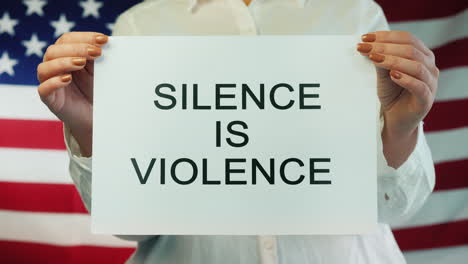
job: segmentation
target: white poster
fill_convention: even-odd
[[[359,36],[264,36],[258,37],[230,36],[166,37],[111,37],[95,65],[92,206],[92,232],[115,234],[217,234],[231,235],[279,234],[354,234],[371,232],[377,224],[376,151],[378,120],[375,67],[355,50]]]

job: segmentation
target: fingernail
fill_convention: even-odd
[[[401,79],[402,76],[401,73],[400,73],[397,71],[390,71],[390,74],[393,78],[397,79]]]
[[[374,53],[373,53],[369,55],[369,59],[370,59],[375,62],[380,63],[384,61],[385,60],[385,56],[380,54]]]
[[[101,55],[101,50],[99,48],[93,47],[89,47],[88,50],[87,49],[89,55],[93,57],[96,57]]]
[[[61,78],[62,82],[69,82],[72,78],[71,74],[65,74],[67,75],[63,75]]]
[[[74,58],[73,57],[72,62],[75,66],[84,66],[86,63],[86,59],[84,58]]]
[[[376,40],[376,35],[374,34],[366,34],[362,35],[362,40],[365,42],[372,42]]]
[[[357,49],[359,52],[366,53],[370,52],[372,49],[372,45],[370,44],[364,43],[360,43],[357,45]]]
[[[100,34],[96,36],[95,39],[96,43],[100,44],[104,44],[107,43],[108,39],[108,37],[106,35]]]

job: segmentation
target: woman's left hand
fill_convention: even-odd
[[[386,132],[394,138],[404,138],[415,133],[419,123],[427,114],[432,107],[437,89],[438,83],[439,71],[435,64],[435,60],[433,52],[426,47],[424,43],[409,32],[397,31],[379,31],[369,33],[362,36],[363,43],[359,43],[357,49],[362,54],[368,57],[374,63],[377,68],[378,86],[378,96],[381,103],[382,111],[384,116]]]
[[[377,92],[381,105],[381,109],[384,119],[384,127],[382,133],[383,151],[389,167],[399,168],[407,159],[415,147],[418,135],[418,126],[420,122],[427,114],[432,107],[437,89],[439,71],[435,64],[434,54],[418,39],[409,32],[397,31],[380,31],[368,33],[362,36],[363,43],[359,43],[357,49],[362,54],[369,57],[375,65],[377,70]]]

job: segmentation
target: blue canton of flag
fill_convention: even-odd
[[[54,43],[59,36],[66,32],[73,31],[95,31],[110,35],[116,17],[130,7],[142,1],[140,0],[110,1],[86,0],[68,0],[64,1],[56,0],[2,0],[0,7],[0,84],[37,85],[36,72],[37,65],[42,61],[43,54],[48,46]]]

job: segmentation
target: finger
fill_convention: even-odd
[[[102,52],[101,48],[90,44],[82,43],[75,43],[73,44],[54,44],[49,46],[46,51],[43,61],[47,61],[62,57],[84,57],[90,60],[93,60],[100,56]]]
[[[380,43],[376,42],[377,43],[359,43],[357,46],[357,51],[364,55],[368,55],[372,52],[373,53],[377,53],[387,55],[391,55],[404,58],[411,60],[418,61],[424,63],[427,68],[429,69],[435,65],[433,61],[429,57],[424,54],[418,49],[411,45],[407,44]]]
[[[70,72],[76,71],[82,69],[86,64],[86,58],[82,57],[63,57],[59,58],[40,63],[37,68],[37,77],[40,83],[41,83],[52,77]]]
[[[417,100],[422,106],[430,108],[433,100],[433,95],[428,85],[420,80],[417,79],[412,76],[398,71],[392,70],[390,74],[391,79],[397,84],[407,90],[413,95],[414,95]]]
[[[77,87],[85,96],[91,103],[93,99],[93,79],[95,78],[90,78],[90,75],[93,76],[93,67],[94,61],[88,61],[85,66],[83,70],[75,72],[74,72],[73,76],[73,80],[82,85],[77,86]]]
[[[374,32],[368,33],[362,36],[362,40],[365,42],[391,43],[398,44],[407,44],[415,46],[419,50],[426,55],[433,57],[433,54],[431,50],[427,48],[423,42],[410,33],[405,31],[378,31]]]
[[[385,55],[377,53],[369,53],[369,59],[371,59],[377,67],[383,68],[389,70],[395,70],[412,76],[426,83],[432,83],[433,79],[432,75],[423,63],[403,58],[390,55]]]
[[[64,44],[81,43],[85,43],[93,45],[100,46],[106,44],[108,40],[108,36],[104,34],[96,32],[69,32],[62,35],[57,39],[56,44]]]
[[[69,84],[71,82],[72,78],[71,74],[64,74],[66,75],[56,76],[51,78],[45,81],[39,85],[38,90],[41,100],[43,100],[47,105],[47,101],[49,97],[52,93],[58,89],[62,88]]]

